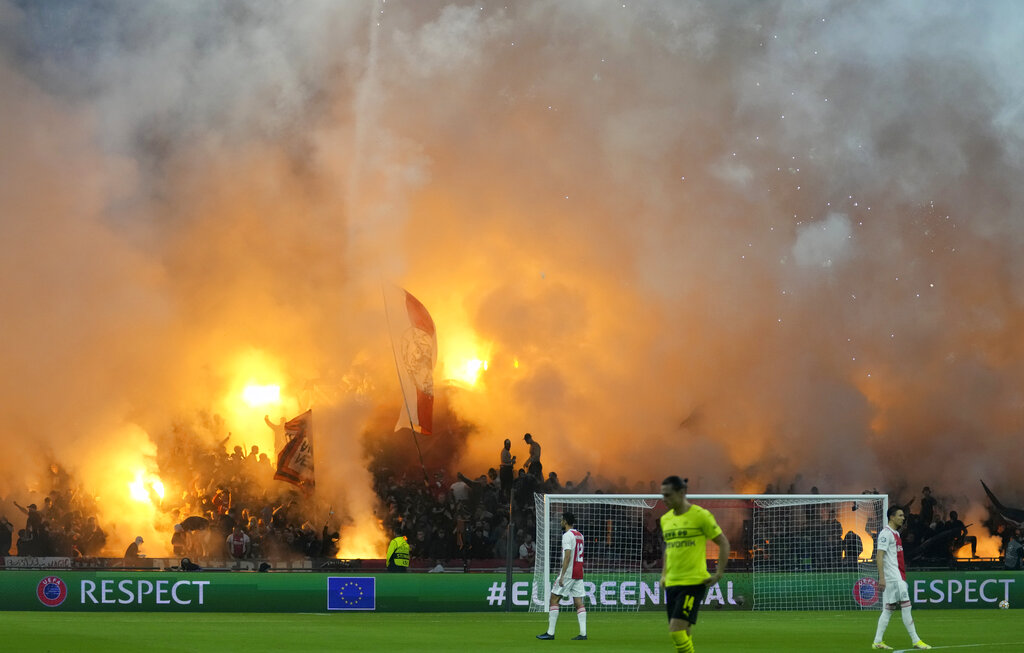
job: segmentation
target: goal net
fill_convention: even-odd
[[[709,588],[708,598],[715,594],[722,602],[739,605],[746,601],[756,610],[835,610],[877,607],[874,583],[873,545],[879,529],[884,525],[888,499],[886,495],[687,495],[690,501],[711,511],[731,544],[730,571],[742,571],[747,582],[737,582],[746,596],[733,594],[732,581],[740,576],[728,575],[729,589]],[[632,611],[661,606],[663,592],[659,585],[663,551],[658,519],[666,511],[661,495],[569,495],[535,494],[536,555],[529,610],[547,612],[552,582],[561,565],[561,515],[570,510],[576,517],[575,527],[584,535],[584,600],[588,610]],[[718,558],[717,546],[709,541],[705,555],[712,570]]]

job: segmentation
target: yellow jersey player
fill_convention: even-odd
[[[692,626],[696,624],[698,612],[707,588],[719,582],[725,570],[730,551],[730,544],[712,514],[706,509],[689,503],[686,496],[687,480],[673,475],[663,481],[661,491],[668,511],[659,519],[664,543],[664,563],[660,586],[665,590],[670,635],[678,653],[693,653],[695,649],[691,636]],[[706,558],[706,540],[712,540],[718,547],[718,563],[713,574],[708,572]]]

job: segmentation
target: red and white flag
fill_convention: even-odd
[[[308,411],[286,422],[284,428],[286,443],[278,455],[278,464],[274,479],[284,481],[311,492],[315,486],[313,448],[311,437],[312,410]]]
[[[437,357],[437,341],[434,323],[429,313],[422,303],[404,289],[387,285],[384,290],[387,316],[403,398],[403,406],[395,430],[411,427],[414,431],[424,434],[432,434],[432,416],[434,395],[433,382],[433,372]]]

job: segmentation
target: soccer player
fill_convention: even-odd
[[[670,635],[677,653],[693,653],[695,649],[691,636],[691,627],[696,624],[698,612],[706,590],[720,580],[726,567],[730,550],[730,544],[712,514],[706,509],[689,503],[686,497],[687,480],[673,475],[663,481],[661,490],[668,511],[659,519],[665,548],[661,585],[665,590]],[[718,561],[714,574],[708,573],[706,559],[706,542],[710,538],[718,547]]]
[[[922,641],[917,634],[911,613],[911,604],[906,578],[903,545],[898,531],[904,523],[905,519],[904,509],[893,505],[887,510],[888,524],[879,534],[877,539],[876,554],[878,570],[878,586],[883,595],[883,608],[879,618],[872,649],[893,649],[883,641],[883,636],[893,612],[899,607],[902,614],[902,619],[915,649],[928,649],[933,648]]]
[[[580,632],[573,640],[587,640],[586,621],[586,611],[583,605],[584,536],[574,528],[575,518],[572,512],[567,511],[562,514],[561,525],[563,529],[562,544],[563,555],[561,569],[551,590],[548,631],[536,636],[542,640],[553,640],[559,612],[559,599],[565,597],[572,597],[576,609]]]

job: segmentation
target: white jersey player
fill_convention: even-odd
[[[906,576],[906,571],[902,541],[899,531],[905,520],[905,514],[902,508],[891,506],[887,512],[888,524],[878,535],[876,546],[876,557],[878,569],[878,586],[882,593],[883,607],[878,623],[872,649],[893,649],[883,641],[884,633],[893,613],[898,607],[901,611],[902,619],[915,649],[928,649],[933,648],[919,639],[911,614],[911,604]]]
[[[561,568],[552,588],[549,609],[549,626],[547,631],[537,636],[540,640],[553,640],[559,611],[559,599],[571,597],[576,608],[580,631],[574,640],[586,640],[586,611],[583,605],[583,596],[584,536],[574,528],[575,520],[573,513],[567,511],[562,514],[561,525],[563,529],[562,542],[562,559]]]

